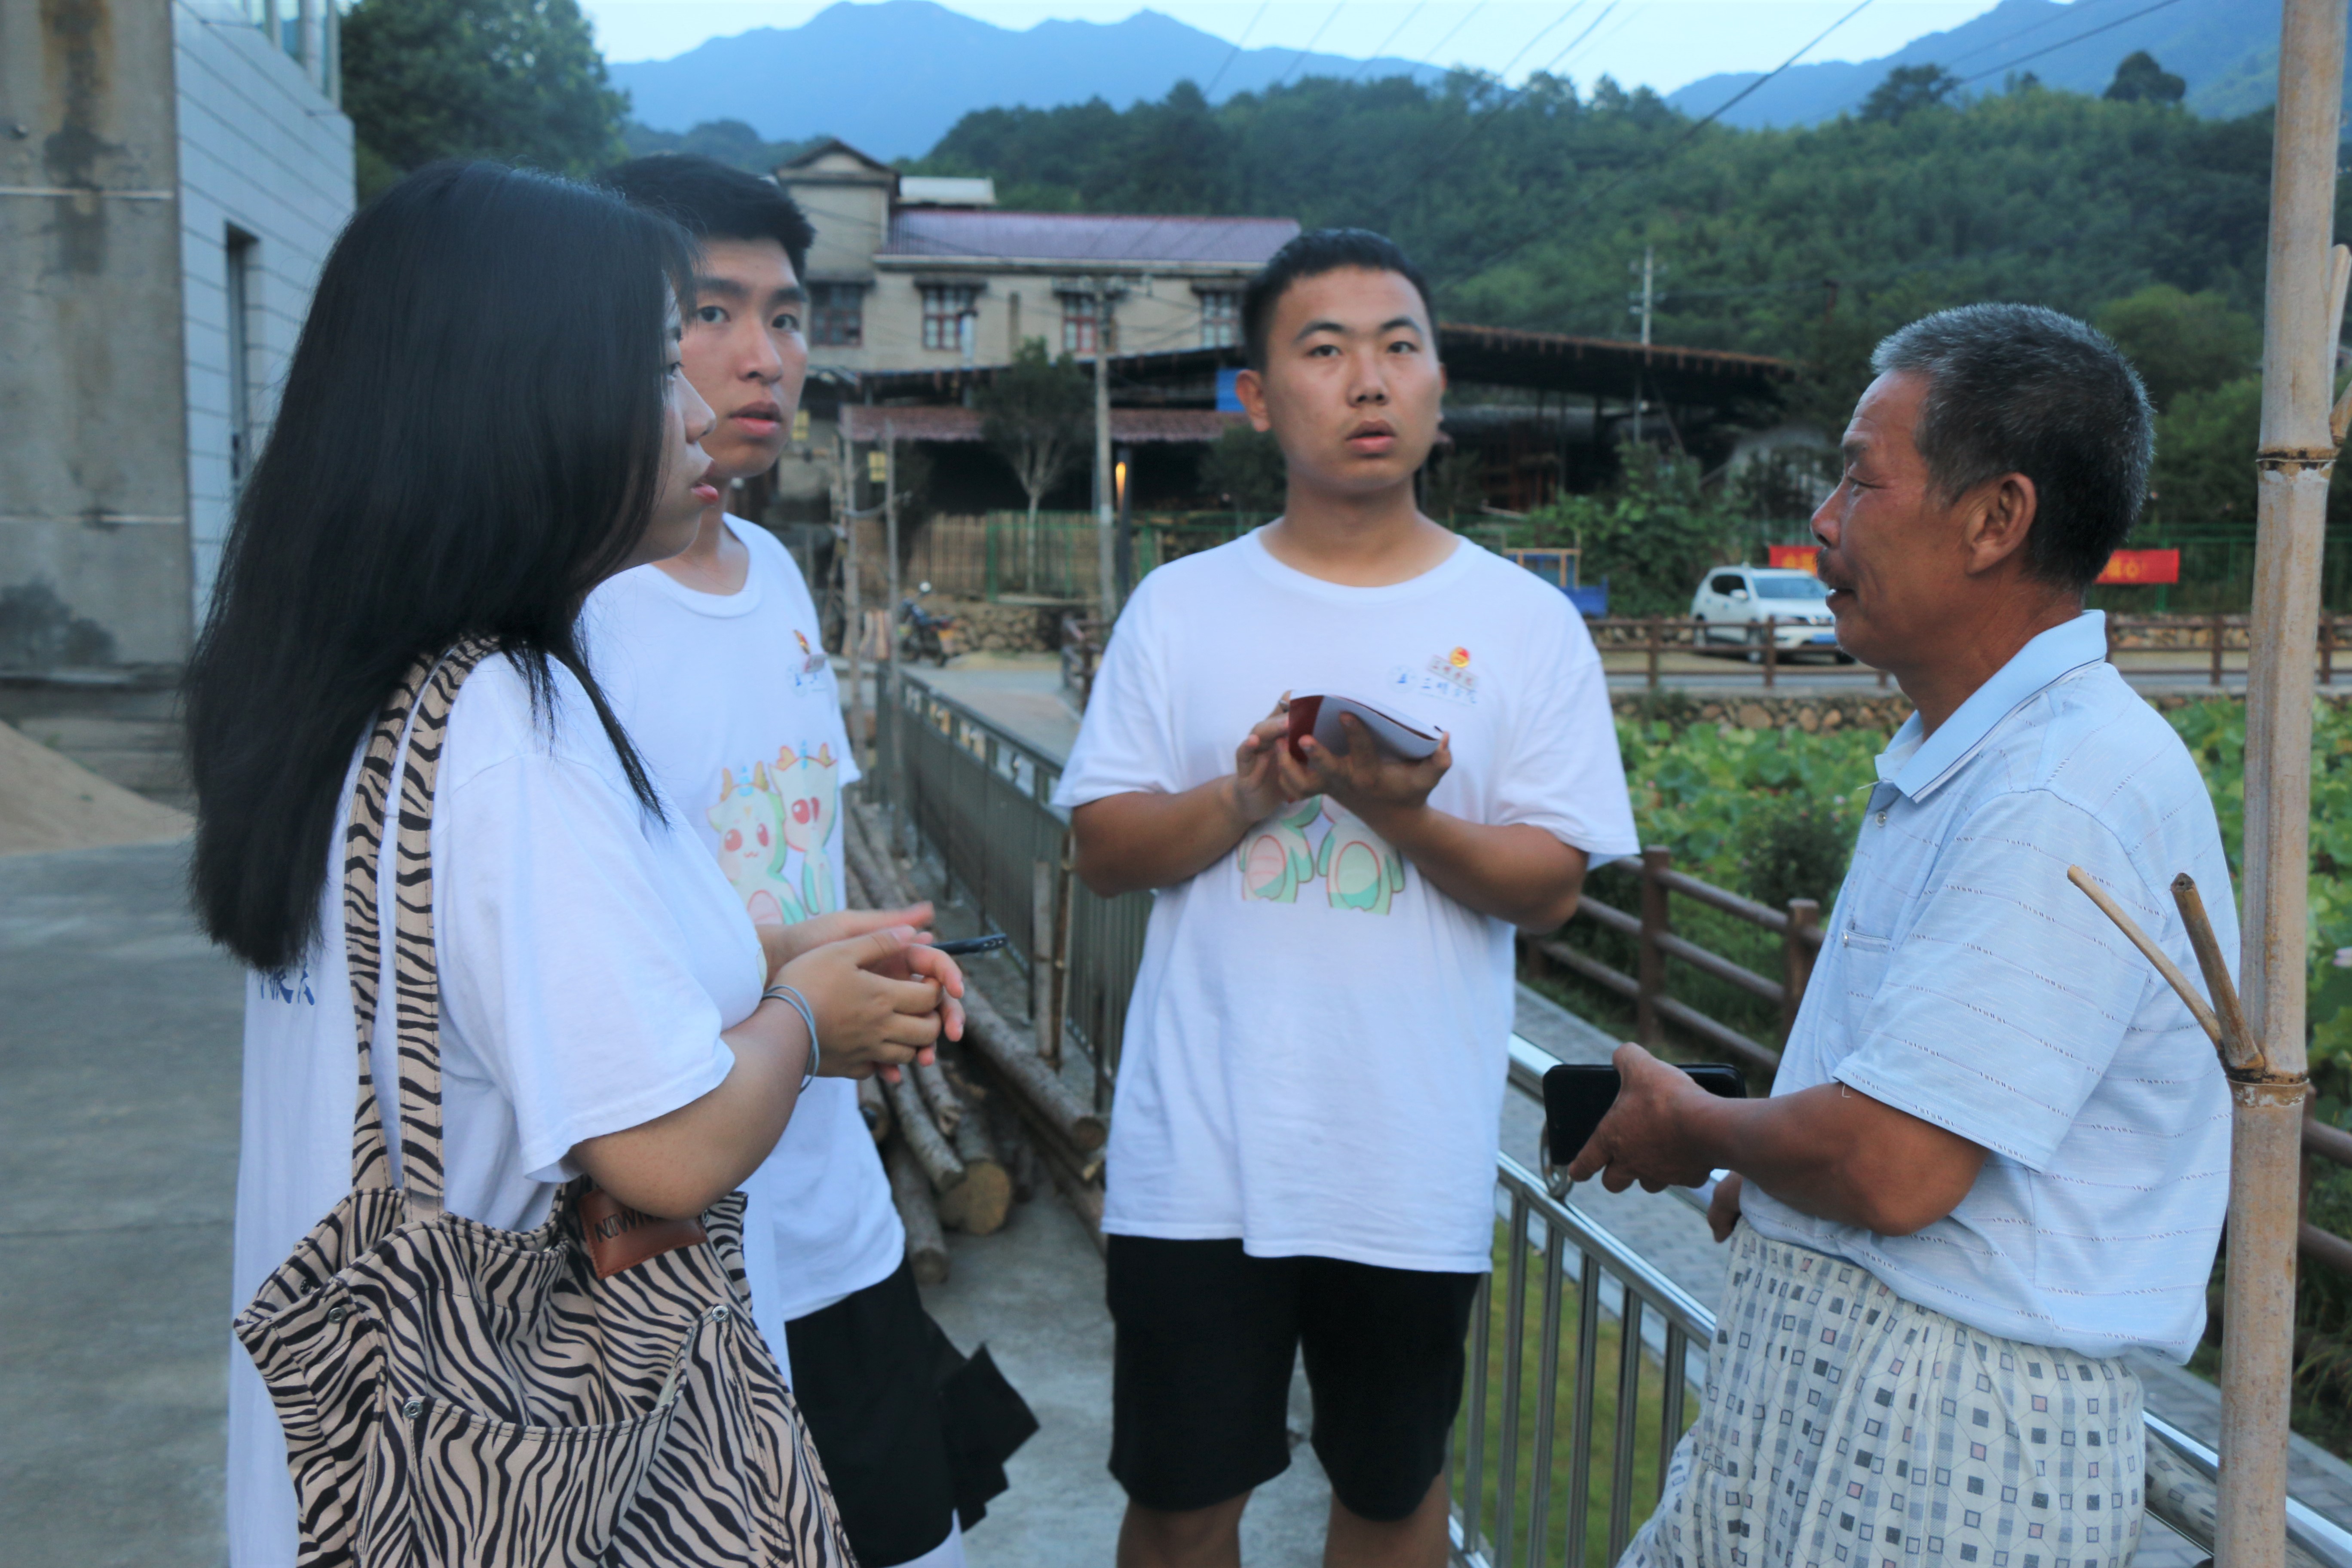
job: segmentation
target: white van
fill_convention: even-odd
[[[1709,571],[1694,595],[1690,617],[1702,624],[1696,632],[1700,648],[1744,649],[1751,661],[1761,661],[1763,625],[1769,618],[1777,622],[1774,637],[1781,658],[1797,653],[1824,653],[1843,663],[1852,661],[1837,649],[1834,617],[1825,604],[1828,591],[1816,576],[1797,569],[1743,566],[1722,566]]]

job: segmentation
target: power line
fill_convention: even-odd
[[[2061,22],[2078,18],[2080,11],[2099,5],[2103,0],[2074,0],[2073,4],[2057,10],[2054,14],[2013,33],[1996,38],[1940,62],[1948,68],[1983,53],[2010,47],[2034,32]]]
[[[1485,7],[1487,0],[1478,0],[1458,24],[1440,39],[1438,43],[1419,64],[1424,67],[1431,65],[1436,57]]]
[[[1269,90],[1287,79],[1291,73],[1307,59],[1315,47],[1345,7],[1348,0],[1339,0],[1298,54],[1269,87]]]
[[[2177,3],[2177,0],[2158,0],[2155,4],[2124,16],[2017,58],[1991,69],[1964,79],[1959,85],[1965,86],[2012,69],[2017,66],[2142,17]]]
[[[1347,79],[1350,82],[1358,80],[1374,63],[1426,6],[1429,0],[1419,0],[1397,27],[1376,47]]]
[[[1452,143],[1429,163],[1432,167],[1448,161],[1527,95],[1537,75],[1551,75],[1552,67],[1580,45],[1617,7],[1621,0],[1611,1],[1584,30],[1564,48],[1540,72],[1531,72],[1528,81],[1484,115],[1480,117]],[[1583,5],[1583,0],[1578,0],[1559,21],[1564,21]]]
[[[1235,58],[1239,57],[1246,42],[1270,5],[1272,0],[1264,0],[1226,58],[1203,90],[1203,98],[1208,99]]]
[[[1706,128],[1741,101],[1796,64],[1798,60],[1874,4],[1875,0],[1860,0],[1859,4],[1769,71],[1732,96],[1706,116],[1692,124],[1681,138],[1647,162],[1653,166],[1671,159]],[[1580,197],[1568,211],[1490,254],[1468,270],[1473,277],[1545,235],[1551,225],[1587,208],[1643,170],[1643,164],[1636,163],[1621,172],[1615,179]],[[2174,0],[2158,0],[2159,5],[2171,4]]]
[[[1495,73],[1498,84],[1507,82],[1509,70],[1544,37],[1560,26],[1582,6],[1584,0],[1578,0],[1553,20],[1543,27]]]

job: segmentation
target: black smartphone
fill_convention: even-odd
[[[1547,1119],[1545,1144],[1549,1163],[1562,1170],[1580,1153],[1612,1105],[1622,1085],[1619,1071],[1612,1065],[1561,1064],[1548,1069],[1542,1081]],[[1708,1091],[1724,1099],[1746,1098],[1747,1083],[1739,1069],[1727,1063],[1684,1064],[1681,1069]]]
[[[1005,933],[997,932],[982,936],[935,943],[934,950],[949,956],[961,956],[988,952],[1003,947],[1010,940]]]

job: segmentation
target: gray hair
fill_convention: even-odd
[[[2087,588],[2136,525],[2145,500],[2154,450],[2153,410],[2138,376],[2112,341],[2088,324],[2045,307],[1979,303],[1937,312],[1903,328],[1878,343],[1871,362],[1875,372],[1921,374],[1929,384],[1914,439],[1931,479],[1948,501],[2008,473],[2021,473],[2033,482],[2038,504],[2024,549],[2028,570],[2039,579],[2077,589]]]

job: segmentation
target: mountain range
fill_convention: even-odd
[[[1021,32],[1000,27],[922,0],[843,1],[794,28],[762,28],[709,41],[670,59],[611,65],[610,78],[631,94],[635,120],[658,131],[683,132],[706,121],[733,118],[778,142],[831,133],[879,158],[921,155],[969,110],[1022,105],[1044,108],[1102,98],[1117,108],[1162,97],[1181,80],[1212,84],[1217,100],[1305,75],[1441,78],[1441,70],[1400,58],[1367,59],[1287,48],[1244,48],[1154,11],[1143,10],[1114,25],[1050,19]],[[1326,40],[1336,47],[1371,47],[1377,39],[1350,39],[1345,16]]]
[[[1800,64],[1781,73],[1722,114],[1723,123],[1751,128],[1814,122],[1859,107],[1874,87],[1896,66],[1938,65],[1962,79],[1968,93],[2000,91],[2010,74],[2031,72],[2045,86],[2094,94],[2105,90],[2122,58],[2143,49],[2188,84],[2188,107],[2203,115],[2230,118],[2266,107],[2274,96],[2281,14],[2274,0],[2003,0],[1993,9],[1955,28],[1918,37],[1893,53],[1869,61]],[[1668,95],[1668,102],[1692,115],[1710,114],[1761,78],[1761,71],[1709,75]]]

